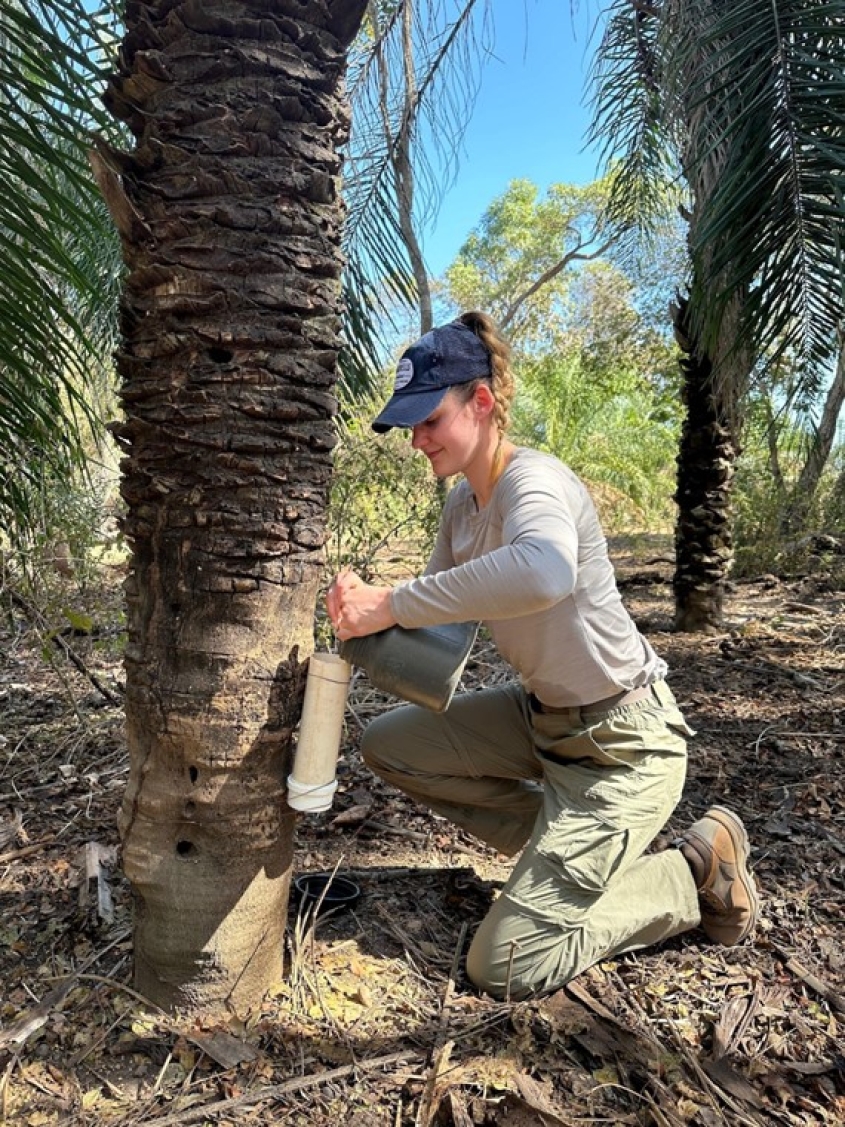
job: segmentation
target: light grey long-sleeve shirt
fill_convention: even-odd
[[[528,448],[517,448],[484,508],[479,510],[473,493],[465,479],[455,486],[446,500],[435,547],[424,575],[395,587],[391,606],[399,625],[408,628],[479,619],[486,624],[501,655],[515,668],[525,688],[549,706],[583,706],[664,677],[667,667],[640,634],[622,603],[597,515],[586,487],[570,469],[551,456]]]

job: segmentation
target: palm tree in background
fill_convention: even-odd
[[[594,138],[603,141],[608,158],[619,162],[613,213],[621,229],[647,231],[667,199],[667,183],[687,197],[682,205],[689,223],[690,285],[672,309],[676,335],[685,354],[682,370],[686,417],[678,456],[675,595],[677,628],[703,630],[720,627],[725,584],[733,557],[731,495],[742,424],[744,398],[757,368],[773,367],[786,354],[797,356],[806,395],[815,394],[836,357],[843,309],[843,283],[845,131],[841,123],[845,95],[845,3],[792,0],[667,0],[647,5],[631,0],[613,0],[595,66]]]

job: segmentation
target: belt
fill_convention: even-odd
[[[585,713],[600,712],[632,704],[648,698],[652,693],[652,685],[647,685],[628,691],[624,691],[604,699],[586,705],[560,706],[552,706],[544,704],[535,695],[531,693],[531,703],[534,710],[544,714],[565,714],[575,710]]]

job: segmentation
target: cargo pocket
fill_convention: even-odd
[[[547,829],[538,842],[537,853],[558,869],[562,880],[582,892],[595,895],[600,894],[624,867],[630,844],[629,830],[604,824],[590,814],[569,811]]]

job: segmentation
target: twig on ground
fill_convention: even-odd
[[[427,843],[429,839],[428,835],[371,819],[367,818],[363,825],[366,827],[423,844]]]
[[[461,956],[465,942],[469,924],[465,921],[461,927],[442,1001],[437,1031],[432,1052],[431,1063],[415,1121],[416,1127],[430,1127],[438,1109],[437,1090],[438,1080],[447,1066],[455,1041],[446,1039],[449,1011],[454,991]]]
[[[377,882],[397,879],[405,877],[439,877],[443,875],[443,867],[439,865],[433,866],[404,866],[373,868],[344,868],[344,875],[354,879],[371,880]],[[474,870],[469,866],[465,866],[459,869],[451,868],[449,874],[453,877],[462,873],[469,875],[474,875]]]
[[[772,948],[788,969],[806,985],[841,1014],[845,1014],[845,997],[809,971],[788,952],[773,943]]]
[[[15,1068],[20,1062],[18,1054],[13,1054],[10,1059],[0,1080],[0,1123],[5,1123],[7,1120],[8,1104],[9,1082]]]
[[[120,706],[123,702],[122,697],[115,694],[102,683],[95,673],[93,673],[61,634],[50,628],[41,611],[13,589],[9,588],[8,593],[12,601],[21,609],[37,630],[53,641],[56,646],[75,667],[111,705]]]
[[[12,1045],[20,1047],[35,1033],[43,1027],[54,1013],[61,1010],[67,997],[83,976],[84,971],[130,934],[129,929],[119,935],[101,950],[94,953],[83,965],[80,971],[61,977],[58,985],[43,998],[41,1002],[13,1022],[0,1033],[0,1049]]]
[[[29,1038],[43,1027],[54,1013],[59,1011],[75,983],[72,977],[46,994],[40,1003],[14,1021],[0,1033],[0,1049],[12,1046],[20,1049]]]
[[[686,1044],[678,1031],[670,1026],[670,1032],[678,1050],[699,1081],[702,1092],[709,1097],[713,1111],[720,1115],[722,1122],[731,1127],[764,1127],[764,1121],[752,1110],[744,1107],[726,1090],[724,1086],[711,1077],[699,1061],[697,1055]],[[721,1102],[732,1111],[732,1118],[726,1119],[719,1105]],[[756,1092],[748,1085],[749,1096],[756,1098]],[[716,1062],[713,1068],[718,1068],[720,1062]]]
[[[0,863],[6,863],[29,856],[39,851],[54,842],[55,838],[51,837],[38,842],[33,843],[19,849],[0,854]]]
[[[422,1060],[421,1054],[412,1051],[395,1053],[296,1078],[235,1097],[193,1107],[160,1118],[151,1117],[146,1120],[148,1127],[171,1127],[224,1114],[260,1103],[279,1100],[289,1095],[317,1086],[328,1084],[361,1073],[367,1073],[405,1063],[416,1063]]]

